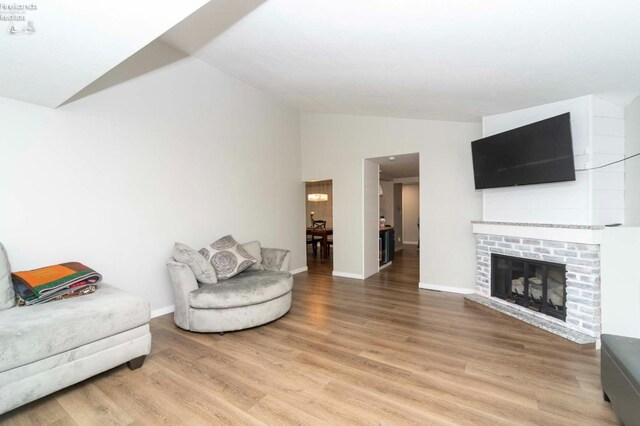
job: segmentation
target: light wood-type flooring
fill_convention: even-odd
[[[584,350],[563,339],[503,315],[480,309],[458,295],[418,290],[418,252],[406,248],[397,254],[392,266],[365,281],[331,277],[331,263],[310,257],[311,272],[296,275],[292,310],[281,319],[261,327],[223,335],[190,333],[176,328],[170,314],[152,320],[153,348],[143,367],[133,372],[123,365],[0,417],[2,425],[183,424],[268,424],[369,425],[380,424],[555,425],[586,425],[617,424],[616,415],[602,399],[599,381],[599,351]]]

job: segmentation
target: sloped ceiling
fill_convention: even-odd
[[[199,12],[191,16],[188,32],[182,24],[164,36],[163,40],[248,83],[305,111],[309,111],[468,121],[477,121],[483,116],[594,93],[621,103],[628,102],[640,92],[640,1],[624,0],[614,2],[597,0],[460,0],[452,1],[430,0],[268,0],[222,34],[208,35],[210,18]],[[241,6],[259,2],[236,0]]]
[[[208,0],[185,0],[177,1],[155,0],[139,0],[135,1],[117,0],[104,1],[50,0],[45,2],[36,2],[37,10],[29,10],[25,12],[26,19],[32,22],[35,32],[29,33],[22,31],[27,22],[15,22],[16,34],[9,34],[9,22],[0,20],[0,96],[56,108],[89,84],[145,46],[206,3]],[[32,2],[8,2],[24,4]]]

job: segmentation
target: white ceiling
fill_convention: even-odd
[[[640,92],[640,1],[557,0],[268,0],[220,35],[207,29],[211,20],[205,16],[189,20],[189,27],[181,25],[162,38],[167,42],[244,81],[305,111],[311,111],[470,121],[476,121],[483,116],[593,93],[600,94],[620,103],[628,102]],[[249,10],[263,2],[259,0],[235,0],[241,9]]]
[[[414,177],[419,177],[419,154],[415,153],[411,154],[396,155],[392,157],[387,156],[369,159],[380,165],[380,178],[384,180],[389,180]]]
[[[52,107],[57,107],[96,79],[139,50],[207,2],[207,0],[156,1],[148,0],[129,1],[125,0],[113,0],[102,2],[70,0],[50,0],[46,2],[36,2],[38,10],[25,12],[27,19],[32,21],[36,31],[32,34],[8,34],[10,22],[0,21],[0,96]],[[32,1],[6,3],[28,4]],[[16,27],[21,29],[24,23],[16,23]]]

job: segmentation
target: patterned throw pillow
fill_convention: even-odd
[[[256,263],[257,259],[252,256],[243,248],[236,241],[231,235],[227,235],[206,247],[199,250],[199,253],[205,257],[215,269],[218,279],[225,279],[233,277]]]

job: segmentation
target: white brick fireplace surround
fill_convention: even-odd
[[[578,343],[585,344],[596,343],[599,339],[601,328],[601,253],[600,246],[604,227],[583,225],[558,225],[524,224],[493,222],[473,222],[473,231],[476,237],[477,260],[476,265],[476,294],[468,296],[470,300],[512,316]],[[492,296],[491,291],[491,254],[497,254],[531,260],[536,260],[566,265],[566,322]]]

